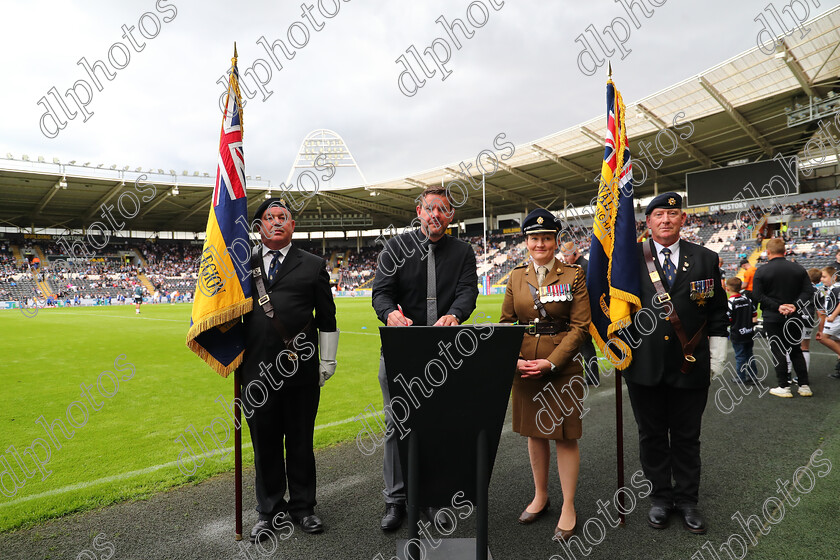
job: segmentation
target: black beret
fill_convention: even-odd
[[[542,208],[537,208],[527,215],[522,224],[522,233],[526,235],[538,233],[556,233],[563,229],[562,222],[546,209]]]
[[[645,211],[645,215],[649,215],[653,210],[658,208],[675,209],[682,209],[682,197],[678,194],[674,192],[666,192],[655,197],[648,205]]]
[[[270,207],[280,207],[284,208],[292,214],[291,210],[283,198],[272,197],[267,199],[266,199],[259,205],[254,214],[253,221],[261,220],[264,213]]]

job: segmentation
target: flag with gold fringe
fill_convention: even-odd
[[[637,252],[633,192],[632,166],[625,125],[625,108],[622,97],[610,78],[607,83],[607,132],[605,140],[605,150],[595,212],[591,242],[587,283],[592,313],[590,332],[604,355],[620,370],[626,369],[632,359],[632,349],[620,336],[619,330],[630,324],[632,314],[641,308],[640,270]]]
[[[201,256],[189,330],[187,336],[187,346],[224,378],[242,363],[244,352],[244,330],[241,317],[252,310],[249,231],[247,217],[243,141],[243,125],[236,47],[234,50],[220,138],[217,173],[206,229],[206,236]]]

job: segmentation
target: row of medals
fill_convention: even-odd
[[[554,284],[547,286],[541,286],[539,289],[539,298],[541,303],[565,301],[572,301],[573,297],[570,284]]]
[[[706,300],[714,296],[714,283],[713,279],[705,279],[707,280],[694,281],[690,283],[691,292],[690,293],[690,299],[697,302],[701,306],[706,304]]]

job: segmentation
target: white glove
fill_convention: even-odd
[[[713,378],[722,373],[723,373],[724,369],[727,350],[727,343],[728,339],[726,337],[714,336],[709,338],[710,355],[711,359],[710,366]]]
[[[319,386],[323,387],[328,379],[334,375],[337,363],[336,358],[339,335],[340,331],[338,330],[332,332],[325,332],[319,331],[319,347],[320,353],[319,376]]]

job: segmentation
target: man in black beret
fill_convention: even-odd
[[[637,245],[641,271],[641,303],[649,311],[644,314],[657,319],[651,328],[649,319],[634,319],[625,332],[633,347],[632,364],[623,372],[639,432],[640,459],[645,476],[653,486],[648,520],[651,527],[664,530],[672,512],[677,511],[689,531],[699,534],[706,533],[706,522],[698,506],[700,474],[700,439],[701,419],[706,405],[712,370],[716,374],[722,372],[727,342],[727,303],[722,287],[717,253],[679,238],[686,219],[680,195],[668,192],[655,197],[646,208],[646,221],[651,238]]]
[[[335,307],[330,288],[326,261],[291,244],[295,224],[291,212],[283,199],[271,198],[264,201],[255,212],[253,225],[258,225],[262,243],[252,249],[252,293],[256,295],[253,311],[245,315],[246,347],[242,369],[243,412],[248,420],[255,455],[257,509],[260,518],[250,534],[252,541],[268,538],[288,515],[306,533],[317,533],[323,530],[322,520],[315,514],[316,473],[313,446],[314,425],[320,397],[320,388],[335,371],[338,336]],[[289,501],[284,497],[288,487]]]

